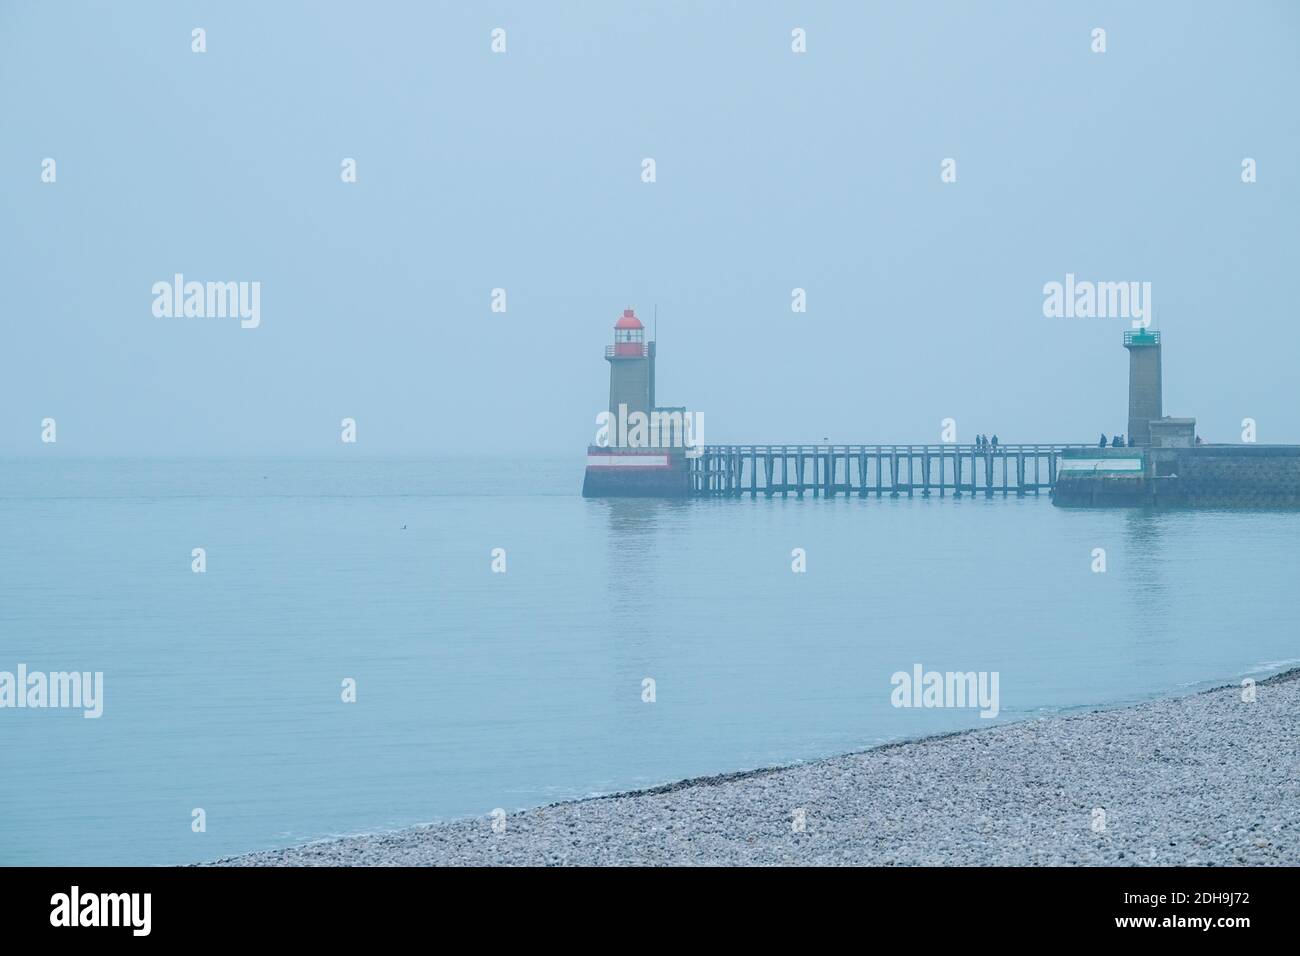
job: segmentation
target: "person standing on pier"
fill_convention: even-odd
[[[1101,448],[1107,447],[1107,438],[1103,432],[1100,437],[1099,446]]]
[[[990,442],[991,448],[995,450],[998,446],[998,437],[995,433],[991,438]]]

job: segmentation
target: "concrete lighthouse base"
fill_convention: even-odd
[[[668,498],[687,497],[690,492],[690,463],[683,448],[618,448],[589,446],[582,495],[587,498],[608,497],[653,497]]]

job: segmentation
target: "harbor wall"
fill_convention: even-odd
[[[1300,508],[1300,445],[1204,445],[1191,448],[1141,448],[1145,468],[1137,475],[1061,472],[1051,495],[1055,505],[1066,507],[1100,507],[1123,506],[1237,508]],[[1089,450],[1089,455],[1103,458],[1132,456],[1138,449]]]

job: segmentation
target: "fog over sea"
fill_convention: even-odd
[[[0,864],[158,864],[194,861],[348,833],[490,813],[709,774],[804,760],[926,734],[1179,693],[1276,671],[1294,662],[1294,571],[1300,560],[1300,513],[1064,511],[1041,499],[582,500],[582,455],[550,460],[168,461],[12,460],[0,472],[0,670],[104,672],[103,716],[58,709],[0,711]],[[990,721],[973,709],[894,708],[890,675],[919,664],[928,669],[999,672],[1000,714]],[[191,572],[193,548],[207,549],[207,572]],[[792,549],[806,551],[807,573],[791,573]],[[506,549],[506,573],[492,572],[492,549]],[[190,831],[195,807],[206,811],[206,833]],[[356,680],[356,703],[341,701],[343,679]],[[1093,572],[1093,549],[1106,549],[1106,573]],[[642,702],[644,678],[655,680],[655,702]]]
[[[1056,303],[1056,289],[1141,289],[1141,317],[1162,335],[1162,415],[1191,417],[1207,443],[1298,443],[1295,306],[1300,4],[1112,4],[1094,13],[1064,2],[760,3],[637,2],[328,4],[139,0],[125,4],[0,3],[0,291],[0,701],[7,673],[103,672],[102,716],[71,708],[0,708],[0,864],[169,864],[467,816],[684,779],[816,758],[906,738],[1170,695],[1271,673],[1295,662],[1300,513],[1063,511],[1041,498],[583,500],[584,454],[608,405],[613,324],[633,308],[656,345],[654,403],[702,416],[711,443],[937,443],[950,421],[960,442],[1090,443],[1128,431],[1128,316]],[[915,670],[997,674],[997,711],[893,707],[891,676]],[[240,310],[218,307],[221,290],[240,290]]]

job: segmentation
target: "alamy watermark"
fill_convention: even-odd
[[[596,416],[597,431],[595,442],[596,447],[650,448],[685,448],[687,458],[696,458],[702,454],[704,441],[704,421],[702,412],[691,412],[678,409],[658,409],[647,413],[640,411],[629,412],[627,404],[619,404],[617,415],[609,411],[603,411]]]
[[[100,893],[82,892],[78,885],[72,885],[68,893],[57,893],[50,897],[51,910],[49,921],[52,927],[129,927],[135,937],[149,936],[151,929],[151,892]]]
[[[210,281],[206,282],[186,281],[182,273],[175,273],[171,282],[161,280],[153,284],[151,291],[154,296],[151,313],[158,318],[239,318],[241,328],[254,329],[260,326],[260,281]]]
[[[1065,283],[1050,281],[1043,286],[1043,316],[1051,318],[1121,318],[1130,319],[1134,328],[1147,328],[1152,320],[1152,284],[1148,281],[1095,282],[1086,280],[1076,281],[1074,273],[1066,273]]]
[[[913,665],[912,672],[897,671],[891,677],[891,704],[897,708],[981,708],[980,717],[985,718],[997,718],[999,711],[999,672],[950,672],[924,671],[923,666],[918,663]]]
[[[82,708],[84,718],[99,718],[103,711],[103,672],[28,672],[26,664],[19,663],[16,672],[0,671],[0,708]]]

